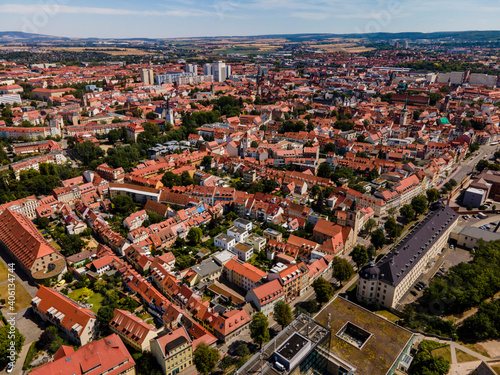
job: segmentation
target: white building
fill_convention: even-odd
[[[226,74],[227,72],[225,63],[221,61],[217,61],[219,62],[214,62],[212,65],[212,74],[214,77],[214,81],[217,82],[224,82],[227,78]]]
[[[225,234],[222,233],[220,234],[214,238],[214,245],[221,248],[225,250],[231,250],[232,248],[236,243],[235,237],[231,237]]]
[[[251,259],[254,253],[253,251],[253,247],[249,246],[249,245],[241,243],[238,243],[232,247],[232,252],[233,252],[238,255],[239,259],[245,262]]]
[[[241,243],[245,242],[249,235],[247,231],[242,229],[235,226],[233,226],[227,230],[227,235],[236,239],[236,241]]]

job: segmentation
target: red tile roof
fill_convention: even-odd
[[[30,374],[37,375],[66,375],[70,374],[75,375],[97,375],[106,373],[108,375],[116,375],[124,373],[135,366],[135,362],[118,335],[114,334],[97,341],[93,341],[83,346],[75,352],[69,354],[65,356],[34,369]]]

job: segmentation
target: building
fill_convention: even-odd
[[[263,312],[267,316],[271,316],[273,313],[275,304],[279,301],[285,301],[285,295],[282,286],[278,280],[273,280],[258,287],[248,292],[245,298],[245,301],[250,303],[259,311]]]
[[[123,341],[138,351],[150,351],[150,341],[157,336],[157,329],[153,326],[145,322],[130,312],[118,309],[115,309],[113,317],[109,324],[110,329],[119,336],[120,336]]]
[[[98,333],[97,326],[97,316],[91,310],[84,308],[74,301],[62,294],[50,288],[40,286],[40,288],[31,302],[31,306],[34,312],[40,316],[43,320],[51,323],[64,332],[68,339],[78,345],[84,345],[95,338]]]
[[[164,375],[174,375],[193,365],[192,359],[193,355],[193,343],[183,325],[180,327],[172,331],[162,333],[150,342],[151,352],[161,367]]]
[[[154,83],[154,74],[153,69],[141,69],[140,72],[140,79],[144,84],[145,85],[153,85]]]
[[[485,203],[487,198],[488,192],[487,190],[479,189],[480,188],[468,187],[464,193],[463,199],[462,201],[462,205],[466,207],[471,206],[474,208],[477,208],[481,206]]]
[[[110,375],[114,374],[127,375],[135,375],[135,362],[130,354],[124,344],[116,334],[112,334],[102,339],[90,342],[75,351],[72,347],[62,345],[54,355],[54,360],[32,370],[30,374],[39,375],[54,375],[58,374],[63,375],[69,374],[76,375]]]
[[[233,226],[227,230],[227,235],[236,239],[237,242],[245,242],[249,234],[246,230],[240,228],[235,226]]]
[[[238,218],[234,220],[233,224],[234,226],[246,231],[249,232],[252,230],[253,226],[252,222],[251,221],[240,218]]]
[[[254,253],[254,248],[246,244],[240,243],[238,243],[232,247],[231,251],[238,255],[238,257],[241,261],[245,262],[251,259]]]
[[[306,286],[305,284],[303,288],[302,281],[302,272],[297,265],[290,265],[282,270],[278,272],[271,272],[268,276],[268,280],[273,280],[278,279],[283,288],[285,295],[286,301],[289,302],[300,296],[301,292]],[[308,275],[308,269],[305,273]]]
[[[213,76],[212,71],[212,64],[207,63],[203,65],[203,74],[207,76]]]
[[[213,330],[215,335],[220,341],[225,342],[232,338],[237,336],[241,334],[243,330],[247,329],[251,319],[245,309],[234,309],[223,314],[215,317],[210,324]]]
[[[0,245],[15,261],[18,266],[29,276],[36,280],[43,280],[60,276],[66,271],[66,262],[64,256],[59,253],[40,233],[28,217],[16,212],[7,209],[0,214]]]
[[[126,218],[123,221],[123,225],[126,229],[130,231],[138,228],[142,226],[142,225],[149,217],[146,211],[147,210],[141,210],[130,215]]]
[[[265,272],[248,263],[244,263],[242,264],[235,260],[231,258],[224,266],[222,274],[224,278],[247,291],[254,289],[258,286],[262,284],[262,282],[267,275]]]
[[[326,367],[322,372],[335,375],[348,374],[354,374],[386,375],[393,374],[398,370],[404,369],[407,363],[411,363],[410,350],[417,337],[413,333],[398,325],[343,298],[337,296],[315,317],[315,321],[331,330],[328,353],[324,352],[320,361],[327,358]]]
[[[217,61],[212,64],[212,73],[215,82],[224,82],[227,78],[227,72],[226,65],[225,63],[221,61]]]
[[[214,238],[214,245],[221,248],[225,250],[231,250],[236,243],[236,242],[235,238],[222,233],[221,233]]]
[[[212,281],[218,280],[221,275],[222,271],[222,266],[212,259],[206,259],[199,264],[192,267],[191,266],[191,270],[197,274],[198,278],[198,282],[207,283],[214,282]]]
[[[122,167],[121,167],[114,169],[110,167],[105,163],[100,165],[96,168],[96,173],[101,177],[106,180],[112,183],[123,183],[125,175],[125,173]]]
[[[329,353],[330,331],[326,326],[320,324],[306,315],[302,314],[293,321],[290,325],[285,328],[272,340],[264,346],[260,352],[255,355],[242,366],[237,373],[246,374],[250,374],[273,375],[286,373],[291,375],[308,374],[327,374],[326,369],[327,369],[328,361],[326,357]],[[370,374],[370,371],[362,374]]]
[[[278,242],[282,242],[282,233],[277,231],[270,228],[269,228],[263,231],[263,233],[264,238],[266,238],[269,242],[270,240]]]
[[[448,207],[437,203],[432,211],[421,221],[387,254],[376,264],[372,263],[363,267],[359,273],[357,292],[357,299],[372,303],[377,303],[388,308],[396,308],[400,300],[406,295],[423,272],[428,262],[438,254],[446,244],[451,233],[458,221],[458,214]]]
[[[450,235],[450,240],[455,240],[457,245],[464,248],[471,249],[478,247],[478,244],[481,240],[485,242],[494,241],[500,240],[500,233],[493,232],[476,227],[468,226],[464,227],[460,226],[456,226]]]
[[[264,237],[251,233],[246,240],[246,243],[253,247],[254,251],[259,251],[264,250],[264,249],[266,245],[266,240]]]
[[[196,64],[186,64],[185,68],[185,72],[187,73],[191,73],[195,75],[195,76],[198,75],[198,65]]]
[[[160,200],[161,191],[155,188],[145,187],[137,185],[127,184],[120,184],[110,183],[109,186],[110,198],[112,199],[121,194],[130,196],[136,202],[146,202],[148,199],[158,203]]]

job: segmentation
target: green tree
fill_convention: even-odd
[[[248,345],[245,343],[240,343],[236,349],[236,354],[240,357],[244,358],[251,354]]]
[[[13,331],[13,335],[11,333],[11,326],[8,324],[0,327],[0,364],[5,364],[11,360],[8,358],[10,355],[9,349],[11,342],[14,342],[14,346],[17,353],[20,353],[25,339],[16,326]],[[13,339],[11,336],[14,336]]]
[[[60,240],[62,246],[61,246],[65,255],[72,255],[81,252],[85,245],[85,243],[81,238],[79,235],[73,234],[71,235],[62,235],[59,240]]]
[[[205,375],[210,373],[214,370],[216,365],[220,358],[219,352],[216,348],[212,348],[205,344],[206,343],[201,343],[196,349],[193,354],[193,363],[200,374]]]
[[[316,300],[320,303],[324,303],[329,301],[332,297],[334,293],[334,289],[333,287],[328,281],[321,277],[320,277],[313,282],[313,286],[316,296]]]
[[[119,134],[117,130],[111,130],[108,134],[108,140],[111,144],[115,144],[118,140],[119,138]]]
[[[259,344],[262,349],[262,344],[267,342],[270,340],[270,336],[268,328],[269,324],[267,317],[261,312],[258,312],[254,314],[250,323],[250,334],[255,343]]]
[[[435,356],[432,354],[432,350],[442,345],[442,344],[430,341],[424,340],[419,344],[418,351],[411,365],[409,370],[409,374],[414,375],[443,375],[448,374],[450,367],[450,363],[441,356]]]
[[[386,221],[385,225],[385,229],[390,238],[396,238],[400,236],[402,232],[403,228],[399,225],[397,224],[396,220],[392,217],[391,217]]]
[[[38,219],[37,220],[37,225],[42,229],[47,229],[50,224],[50,219],[46,217],[42,217]]]
[[[380,228],[376,230],[371,234],[371,241],[373,245],[377,250],[381,248],[385,245],[386,241],[385,233],[384,233],[383,229]]]
[[[421,215],[427,211],[428,204],[427,199],[424,195],[418,195],[412,199],[411,204],[417,215]]]
[[[437,189],[433,188],[429,189],[428,189],[426,193],[427,199],[430,203],[437,201],[440,196],[439,192]]]
[[[367,220],[365,224],[364,229],[369,235],[375,227],[376,229],[377,223],[377,222],[375,219],[371,218]]]
[[[187,238],[191,243],[195,244],[199,244],[201,242],[203,235],[203,230],[202,232],[201,228],[195,227],[191,227],[188,233]]]
[[[349,280],[350,277],[354,274],[354,270],[352,266],[346,259],[338,257],[333,258],[333,267],[332,276],[336,279],[342,284],[345,281]]]
[[[136,353],[133,354],[134,361],[136,362],[136,367],[137,375],[162,375],[163,373],[161,368],[152,353],[147,351]]]
[[[135,207],[133,200],[130,196],[120,194],[113,198],[112,201],[113,207],[113,211],[118,214],[127,215],[133,211]]]
[[[253,148],[257,148],[259,147],[259,143],[256,141],[252,141],[250,146]]]
[[[232,366],[234,361],[233,357],[230,356],[230,355],[226,355],[228,356],[223,357],[219,364],[220,369],[225,370]]]
[[[396,214],[397,210],[395,207],[392,207],[388,209],[388,215],[390,216],[394,216]]]
[[[400,214],[404,217],[407,223],[411,222],[411,221],[415,220],[415,211],[412,206],[413,205],[407,204],[406,204],[402,206],[400,210]]]
[[[320,164],[317,171],[317,175],[318,177],[329,178],[330,175],[332,171],[331,167],[329,163],[323,162],[325,163]]]
[[[114,315],[114,311],[113,307],[109,306],[103,306],[99,308],[97,316],[97,319],[102,328],[107,328]]]
[[[369,261],[369,257],[368,252],[366,247],[358,244],[353,249],[350,254],[358,269]]]
[[[274,308],[274,318],[277,323],[281,325],[282,329],[289,325],[293,320],[293,314],[290,305],[283,300],[279,300],[275,305]]]

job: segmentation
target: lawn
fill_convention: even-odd
[[[31,302],[31,297],[25,289],[18,281],[14,281],[15,287],[15,301],[14,305],[15,311],[9,311],[12,312],[18,312],[30,306]],[[0,285],[0,299],[5,299],[7,304],[6,303],[6,307],[11,307],[8,303],[8,283],[3,283],[5,284]]]
[[[473,356],[458,349],[456,349],[456,352],[457,360],[459,363],[466,362],[478,361],[478,358]]]
[[[1,260],[0,263],[0,281],[7,280],[9,271],[8,273],[8,271],[7,268]]]
[[[399,317],[389,311],[385,310],[381,310],[379,311],[375,311],[375,313],[384,317],[390,321],[393,322],[395,322],[400,319]]]
[[[99,309],[102,305],[102,302],[104,298],[100,293],[96,293],[91,290],[87,288],[81,288],[76,290],[75,290],[68,294],[68,297],[76,301],[86,302],[87,304],[92,305],[91,310],[95,313],[97,313]]]
[[[435,349],[431,352],[433,356],[437,357],[440,356],[451,363],[451,350],[449,345],[448,345]]]

